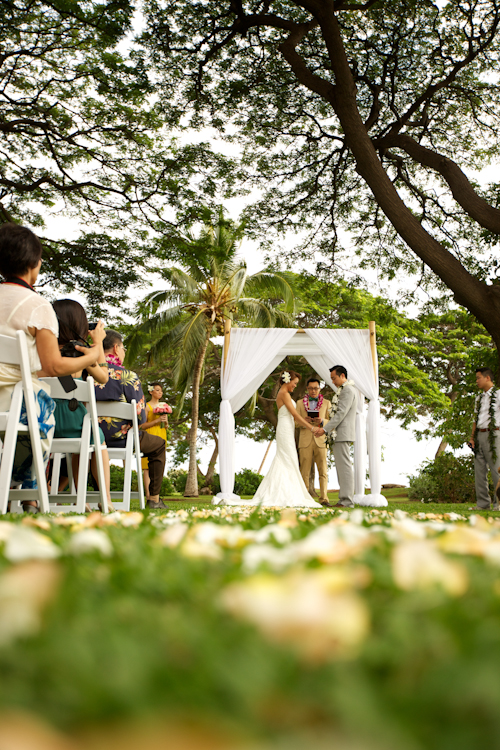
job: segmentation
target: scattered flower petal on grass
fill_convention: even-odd
[[[426,528],[424,524],[407,517],[405,513],[405,517],[398,516],[391,520],[391,527],[397,531],[401,539],[407,538],[408,539],[422,539],[426,538]]]
[[[447,559],[430,540],[412,540],[403,542],[394,548],[392,555],[392,568],[394,581],[398,587],[404,590],[425,589],[439,584],[447,593],[453,596],[461,596],[468,589],[468,575],[464,566],[460,563]]]
[[[16,638],[31,635],[39,631],[41,623],[41,615],[45,607],[55,596],[58,590],[61,573],[60,564],[47,560],[38,560],[21,563],[9,569],[0,576],[0,645],[6,645]]]
[[[46,536],[34,530],[34,529],[12,524],[13,529],[6,541],[4,552],[4,556],[11,562],[17,563],[28,560],[41,559],[53,559],[61,556],[61,550]]]
[[[184,538],[189,528],[188,524],[180,522],[178,522],[171,525],[160,533],[158,540],[161,545],[171,548],[177,547]]]
[[[26,526],[36,527],[45,530],[51,530],[51,524],[46,520],[42,518],[29,516],[22,519],[21,523]]]
[[[84,523],[87,517],[84,515],[71,515],[67,516],[59,515],[50,519],[52,523],[56,525],[67,526],[71,526]]]
[[[258,543],[266,543],[272,538],[279,544],[285,545],[290,543],[292,539],[291,533],[287,527],[284,527],[278,524],[269,524],[256,531],[251,533],[253,536],[253,540]]]
[[[467,555],[475,555],[482,556],[486,547],[490,542],[490,536],[491,528],[488,526],[488,533],[465,525],[460,524],[448,530],[438,538],[437,543],[440,549],[446,552]]]
[[[344,524],[338,525],[335,521],[318,527],[303,539],[293,543],[299,559],[317,559],[325,563],[341,562],[362,553],[366,549],[376,543],[376,538],[371,534],[369,529],[355,525]]]
[[[214,560],[221,560],[223,556],[223,552],[221,548],[213,544],[203,544],[191,538],[186,540],[182,545],[180,549],[183,556],[190,558],[204,558]]]
[[[248,573],[253,573],[262,565],[268,565],[272,570],[279,571],[293,563],[297,562],[297,555],[295,551],[289,547],[287,548],[278,548],[269,544],[253,544],[243,549],[242,554],[242,558],[243,570]]]
[[[294,528],[298,526],[297,514],[294,508],[286,508],[281,511],[281,517],[278,523],[281,526],[287,528]]]
[[[112,556],[113,552],[113,548],[110,540],[104,531],[97,529],[84,529],[75,532],[69,542],[67,549],[70,554],[79,555],[88,553],[97,552],[106,557]]]
[[[144,515],[140,512],[135,511],[133,512],[124,512],[120,513],[120,522],[123,527],[137,527],[142,523],[144,519]],[[106,518],[106,516],[103,517]]]
[[[370,618],[367,606],[358,594],[352,591],[332,592],[328,585],[328,580],[317,571],[293,571],[285,576],[279,577],[262,574],[253,576],[245,581],[231,584],[221,592],[220,605],[234,616],[252,623],[270,640],[291,646],[305,662],[319,663],[333,659],[354,658],[370,630]]]

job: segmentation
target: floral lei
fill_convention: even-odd
[[[306,411],[310,411],[309,404],[309,396],[310,395],[306,394],[303,399],[304,406]],[[319,411],[323,403],[324,399],[323,395],[320,392],[318,399],[317,408],[315,409]]]
[[[115,355],[111,353],[107,355],[106,356],[106,361],[110,364],[116,365],[122,367],[123,367],[123,364],[116,355]]]
[[[488,391],[490,394],[490,400],[488,412],[489,414],[489,433],[488,438],[489,446],[493,461],[495,464],[497,459],[495,439],[496,424],[494,403],[498,389],[494,386]],[[477,442],[475,439],[478,429],[477,424],[482,401],[484,393],[479,396],[477,404],[475,419],[475,428],[473,437],[474,441],[474,453],[477,454],[478,448]]]
[[[330,415],[330,419],[335,415],[338,409],[339,396],[341,392],[346,385],[354,386],[355,384],[353,380],[346,380],[338,390],[332,397],[331,402],[332,403]],[[335,441],[337,433],[335,428],[330,432],[325,434],[326,445],[330,448],[332,447]]]

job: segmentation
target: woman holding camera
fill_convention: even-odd
[[[74,379],[86,379],[87,375],[91,375],[96,382],[104,384],[108,382],[109,377],[108,366],[104,353],[102,344],[106,334],[103,322],[99,321],[94,328],[90,331],[85,309],[75,300],[63,299],[53,303],[52,307],[56,314],[59,325],[58,343],[62,355],[72,358],[74,370],[71,374]],[[70,401],[55,398],[56,407],[55,412],[55,432],[54,437],[80,437],[82,432],[84,418],[87,412],[84,406],[81,402],[73,409]],[[80,352],[88,347],[86,341],[89,336],[92,340],[93,346],[99,353],[97,361],[82,368],[83,359]],[[109,456],[106,446],[102,452],[109,508],[113,509],[110,497],[110,479]],[[73,453],[72,457],[73,477],[78,477],[79,455]],[[96,467],[95,454],[92,454],[91,463],[92,473],[96,479]],[[100,444],[105,446],[104,436],[100,429]]]
[[[57,339],[58,331],[57,319],[50,303],[37,294],[33,287],[38,277],[42,261],[42,246],[37,236],[26,227],[10,223],[0,226],[0,272],[5,279],[0,285],[0,334],[15,337],[17,331],[22,330],[26,335],[38,415],[44,460],[48,461],[54,430],[54,404],[46,385],[38,380],[37,372],[42,369],[47,376],[60,376],[70,374],[74,368],[74,360],[61,355]],[[19,440],[17,447],[12,478],[14,483],[21,483],[24,488],[36,488],[36,480],[31,467],[31,446]],[[0,364],[0,410],[9,411],[13,389],[22,376],[18,367]],[[81,349],[83,354],[81,362],[83,367],[92,366],[101,355],[95,346],[90,349]],[[24,502],[23,507],[26,512],[37,512],[37,502]]]

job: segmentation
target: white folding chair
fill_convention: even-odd
[[[0,432],[4,433],[0,466],[0,513],[5,514],[7,510],[7,503],[11,501],[11,510],[21,511],[20,502],[37,499],[41,512],[49,512],[49,503],[37,411],[30,367],[26,336],[23,331],[17,331],[16,338],[0,335],[0,361],[5,364],[19,366],[21,371],[21,380],[15,385],[9,411],[0,413]],[[29,434],[33,458],[33,463],[38,489],[11,489],[12,473],[18,435]],[[27,415],[28,427],[19,423],[23,399],[23,394]]]
[[[141,509],[145,509],[145,501],[142,474],[140,444],[136,401],[132,399],[130,403],[111,401],[97,401],[97,412],[99,417],[107,417],[130,421],[132,425],[127,435],[124,448],[119,448],[108,446],[108,452],[110,460],[124,460],[124,485],[123,492],[111,492],[111,497],[115,509],[129,511],[131,498],[139,499]],[[136,466],[138,485],[138,492],[131,492],[133,458]]]
[[[50,509],[54,512],[70,512],[85,513],[85,503],[91,499],[96,503],[100,502],[104,512],[108,512],[107,496],[96,403],[94,381],[90,375],[86,381],[75,380],[75,389],[67,393],[57,378],[42,378],[51,387],[51,397],[70,401],[73,398],[86,405],[87,413],[83,420],[81,437],[62,438],[54,438],[52,444],[52,453],[55,458],[59,454],[66,454],[70,484],[70,493],[64,493],[58,494],[59,473],[56,469],[53,473],[50,498]],[[92,453],[95,453],[99,488],[99,493],[87,491],[89,461]],[[76,494],[72,490],[71,454],[80,454],[77,489]],[[91,435],[94,439],[94,445],[91,444]]]

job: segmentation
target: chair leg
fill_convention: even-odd
[[[61,453],[54,453],[52,460],[52,470],[51,483],[50,496],[57,496],[59,491],[60,474],[61,464]]]
[[[127,438],[126,454],[125,463],[124,478],[123,499],[124,509],[129,512],[130,509],[131,488],[132,470],[132,449],[130,441],[130,438]]]
[[[12,398],[10,411],[3,442],[3,448],[0,466],[0,512],[4,515],[7,511],[7,507],[9,499],[9,492],[12,479],[12,473],[15,455],[22,402],[22,386],[20,382],[15,388]]]

